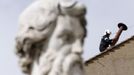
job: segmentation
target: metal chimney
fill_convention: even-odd
[[[123,30],[127,30],[129,28],[123,23],[119,23],[118,26],[119,29],[116,34],[114,38],[113,39],[112,46],[116,44]]]

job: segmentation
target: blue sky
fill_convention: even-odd
[[[121,22],[125,23],[128,27],[128,30],[122,33],[118,43],[128,38],[133,35],[134,35],[134,0],[78,0],[84,3],[87,7],[88,12],[87,13],[87,17],[88,23],[87,27],[88,31],[88,35],[86,39],[85,38],[84,52],[83,56],[84,60],[86,60],[90,58],[99,53],[98,47],[100,42],[101,37],[106,29],[107,29],[111,30],[113,34],[112,35],[111,37],[113,37],[118,29],[117,26],[118,23]],[[0,65],[0,71],[2,75],[22,75],[22,74],[18,65],[17,58],[14,53],[14,40],[16,33],[18,29],[18,17],[23,10],[33,1],[31,0],[0,0],[0,60],[1,58]]]

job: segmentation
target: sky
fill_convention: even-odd
[[[106,29],[109,29],[112,33],[111,38],[113,38],[118,29],[117,24],[121,22],[125,23],[128,27],[128,30],[123,32],[118,42],[119,43],[124,40],[134,35],[134,0],[78,0],[81,2],[85,4],[87,8],[87,14],[86,16],[88,23],[87,25],[88,35],[85,39],[84,47],[84,51],[83,56],[84,60],[87,60],[95,55],[100,53],[98,47],[99,49],[99,46],[100,40]],[[14,52],[15,48],[14,47],[15,39],[14,41],[18,28],[18,18],[21,12],[31,3],[32,3],[32,0],[0,0],[0,71],[1,75],[23,75],[20,70],[17,60],[18,60]]]

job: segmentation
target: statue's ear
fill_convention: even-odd
[[[75,0],[60,0],[59,3],[62,8],[70,8],[76,5],[74,4],[77,4],[77,1]]]

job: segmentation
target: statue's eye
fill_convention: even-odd
[[[29,27],[30,30],[33,30],[35,28],[33,27]]]
[[[63,39],[65,39],[63,40],[69,43],[73,42],[74,40],[74,36],[72,34],[68,34],[66,35],[65,35]]]
[[[66,41],[70,41],[71,40],[71,36],[70,35],[66,35],[65,39]]]
[[[59,38],[60,38],[65,42],[72,42],[74,38],[74,36],[70,33],[65,33],[59,36]]]

